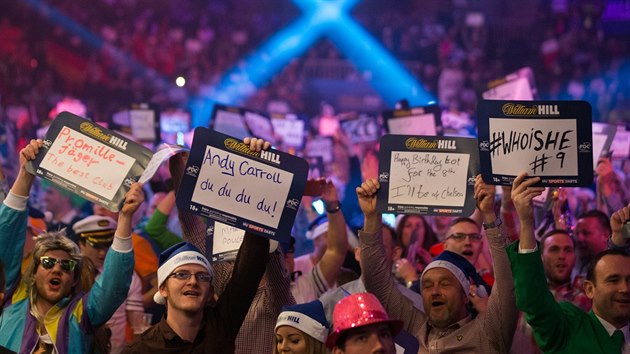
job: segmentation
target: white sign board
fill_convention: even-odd
[[[575,120],[565,120],[533,119],[525,120],[521,119],[489,118],[490,138],[490,153],[493,173],[505,175],[517,175],[525,169],[530,175],[543,176],[567,176],[576,175],[578,171],[578,155],[575,146],[577,139],[577,129]]]

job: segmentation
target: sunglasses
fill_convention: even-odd
[[[465,239],[466,237],[470,237],[470,239],[475,241],[479,241],[482,239],[482,235],[478,233],[454,233],[447,237],[448,240],[448,238],[453,239],[457,241],[461,241]]]
[[[189,280],[192,276],[196,276],[195,277],[198,282],[210,282],[212,277],[209,273],[205,272],[194,273],[184,272],[174,272],[169,275],[169,276],[181,281],[185,280]]]
[[[45,256],[40,257],[40,262],[43,268],[48,270],[53,268],[57,262],[59,263],[62,270],[69,273],[73,272],[77,265],[77,261],[72,259],[58,259],[51,257]]]

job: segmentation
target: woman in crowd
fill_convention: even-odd
[[[276,345],[274,349],[274,354],[286,353],[301,354],[330,354],[330,352],[325,346],[325,342],[329,332],[329,326],[326,319],[322,303],[318,299],[311,302],[292,306],[284,307],[278,318],[275,328],[276,338]]]

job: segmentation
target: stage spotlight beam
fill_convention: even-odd
[[[337,47],[355,66],[363,76],[391,107],[400,99],[405,98],[413,105],[425,104],[434,99],[413,76],[404,69],[389,52],[350,16],[349,11],[361,0],[292,0],[302,11],[303,15],[267,40],[256,50],[226,72],[217,85],[204,89],[199,96],[190,101],[189,107],[193,113],[193,126],[207,126],[214,103],[239,104],[255,93],[256,89],[264,85],[293,59],[301,55],[321,37],[328,37]]]

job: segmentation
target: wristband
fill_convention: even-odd
[[[339,211],[341,207],[341,202],[339,201],[337,201],[337,206],[333,208],[331,208],[327,205],[325,205],[326,212],[331,214],[335,213]]]
[[[502,221],[498,216],[493,222],[489,223],[482,223],[483,229],[486,230],[490,229],[491,228],[495,228],[501,225],[502,223]]]

